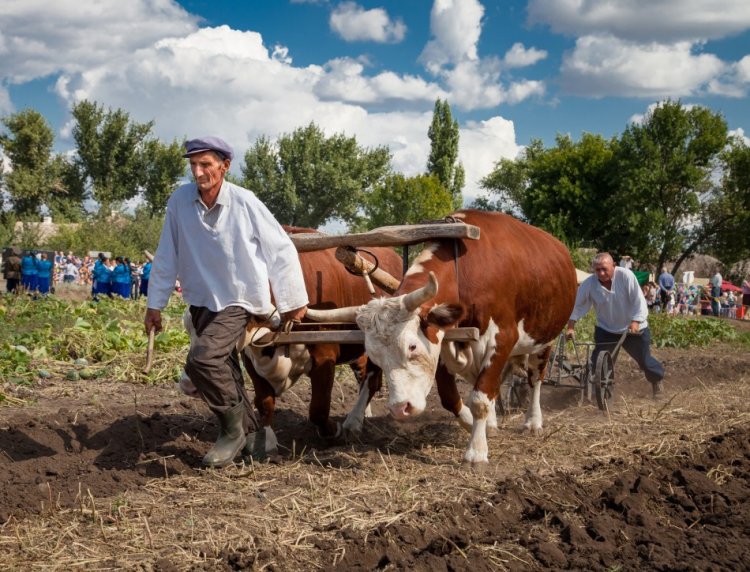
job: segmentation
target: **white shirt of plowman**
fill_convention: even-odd
[[[619,267],[615,267],[611,290],[606,289],[599,281],[594,273],[582,282],[578,289],[575,305],[570,319],[577,321],[586,314],[593,304],[597,318],[597,326],[611,333],[621,333],[627,330],[632,321],[640,322],[640,330],[648,327],[647,317],[648,313],[647,303],[635,275],[632,271]]]
[[[195,183],[180,186],[168,199],[165,221],[151,271],[148,296],[148,307],[161,310],[166,306],[178,278],[184,300],[191,305],[205,307],[216,313],[229,306],[241,306],[256,315],[268,315],[273,309],[268,285],[270,281],[279,313],[305,306],[308,301],[303,277],[296,249],[283,229],[262,202],[250,191],[225,181],[212,208],[208,209],[201,199]]]

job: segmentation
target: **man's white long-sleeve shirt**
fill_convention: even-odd
[[[648,327],[647,319],[648,313],[647,303],[635,275],[632,271],[616,266],[610,291],[602,285],[595,274],[590,276],[582,282],[578,289],[575,305],[570,319],[577,321],[587,313],[593,305],[597,318],[597,326],[611,333],[621,333],[627,330],[632,321],[640,322],[640,330]]]
[[[257,315],[268,315],[273,309],[269,287],[270,282],[277,308],[281,313],[299,308],[307,304],[308,300],[297,251],[286,233],[263,203],[250,191],[224,181],[214,206],[207,210],[194,183],[181,186],[169,198],[159,245],[155,254],[149,284],[148,307],[161,310],[165,308],[178,278],[180,282],[183,298],[187,303],[217,312],[229,306],[240,306]]]

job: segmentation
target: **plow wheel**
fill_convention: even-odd
[[[612,401],[614,394],[614,362],[611,353],[607,351],[601,351],[598,356],[595,368],[593,379],[594,391],[598,407],[604,411],[608,411],[611,407]]]

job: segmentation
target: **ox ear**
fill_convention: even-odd
[[[426,322],[439,328],[444,329],[451,326],[455,326],[466,314],[466,307],[462,304],[439,304],[432,308],[424,318]]]

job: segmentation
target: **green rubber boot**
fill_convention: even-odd
[[[241,401],[223,414],[217,415],[220,423],[220,430],[218,439],[202,460],[203,466],[214,467],[224,467],[232,463],[234,459],[246,445],[246,438],[243,427],[244,402]]]

